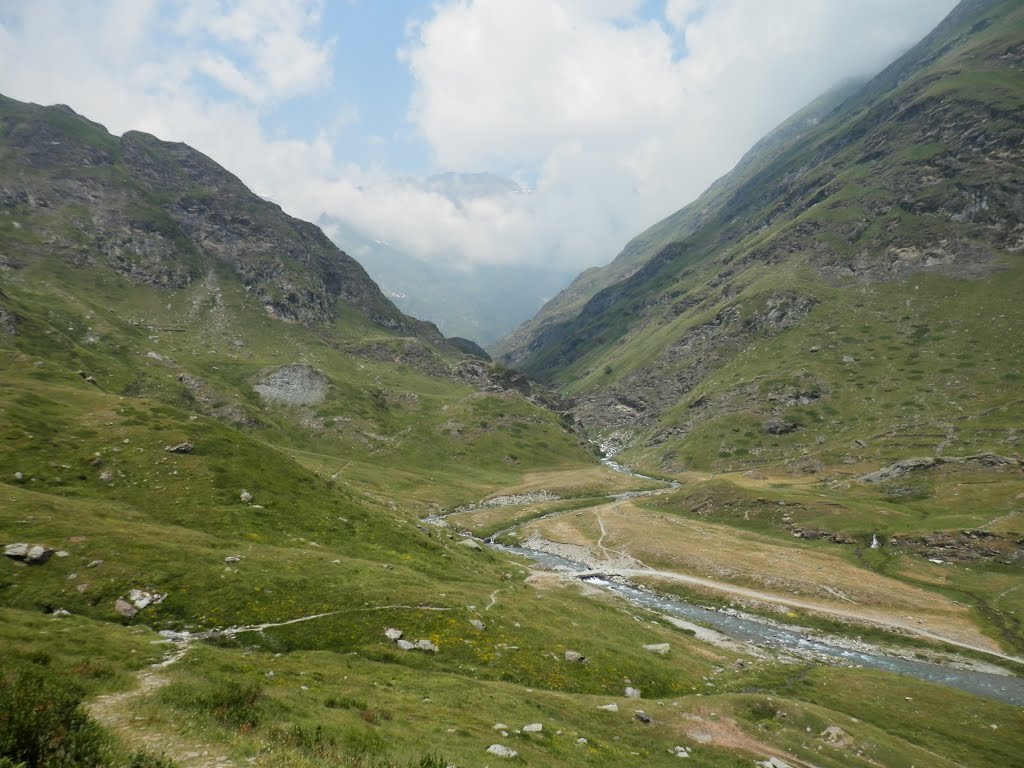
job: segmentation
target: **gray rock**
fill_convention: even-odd
[[[779,435],[788,434],[799,429],[800,425],[794,422],[778,419],[772,419],[764,423],[764,430],[766,434]]]
[[[776,757],[770,757],[770,758],[757,764],[765,768],[793,768],[789,764]]]
[[[114,478],[113,473],[109,470],[104,470],[99,476],[100,481],[105,483],[109,483],[113,482]]]
[[[29,545],[25,543],[13,543],[5,546],[4,555],[12,559],[23,560],[27,557],[29,550]]]
[[[566,650],[564,654],[565,661],[572,663],[585,663],[587,660],[583,654],[573,650]]]
[[[482,547],[476,540],[469,538],[459,540],[461,541],[456,542],[460,545],[472,550],[477,551],[482,550]]]
[[[237,556],[229,556],[224,558],[224,563],[235,563],[240,562],[241,558]]]
[[[676,745],[674,748],[674,755],[679,758],[689,758],[690,755],[686,747]]]
[[[161,604],[166,597],[166,594],[154,593],[137,589],[133,589],[129,591],[128,598],[137,610],[141,610],[151,605]]]
[[[507,731],[509,727],[503,723],[498,723],[493,726],[492,730],[501,731]]]
[[[15,472],[13,476],[15,481],[20,483],[24,481],[24,475],[22,472],[18,471],[16,472]]]
[[[651,717],[642,711],[636,711],[634,714],[634,718],[642,723],[647,724],[651,723]]]
[[[25,561],[30,564],[41,564],[46,562],[53,553],[53,550],[40,545],[35,545],[29,549],[25,558]]]
[[[130,603],[119,597],[115,602],[114,606],[114,610],[122,616],[129,619],[133,618],[139,611]]]
[[[243,489],[240,494],[240,500],[244,503],[251,503],[253,499],[252,494],[246,490]]]
[[[329,382],[328,376],[311,366],[300,364],[293,364],[279,368],[255,384],[252,388],[265,400],[293,405],[311,405],[321,403],[325,398]]]
[[[640,690],[630,686],[627,686],[624,691],[625,697],[630,698],[641,698],[641,692]]]
[[[53,616],[60,618],[71,616],[72,614],[65,609],[61,608],[53,611]]]
[[[406,651],[415,649],[417,647],[416,644],[404,639],[398,639],[396,642],[398,647],[402,650]]]
[[[396,642],[401,639],[403,635],[402,631],[395,628],[386,628],[384,634],[388,639]]]
[[[598,706],[597,709],[613,713],[618,712],[618,705],[615,703],[608,703],[610,704],[602,705]]]
[[[483,622],[477,619],[471,619],[469,623],[476,629],[479,631],[485,631],[486,627]]]
[[[70,552],[63,550],[59,550],[54,553],[54,555],[59,558],[64,558],[70,556]]]
[[[93,560],[86,565],[87,568],[94,568],[104,564],[104,560]]]
[[[540,723],[531,723],[533,724],[524,725],[522,729],[523,733],[541,733],[543,730],[543,725]]]
[[[514,758],[518,756],[518,753],[514,750],[501,744],[493,744],[485,750],[489,754],[504,758]]]
[[[670,643],[658,643],[656,644],[648,644],[643,646],[644,650],[661,655],[665,655],[669,653],[670,649]]]
[[[189,442],[183,442],[176,445],[168,445],[164,447],[165,452],[179,454],[191,454],[194,450],[194,445]]]
[[[429,640],[424,639],[416,640],[416,646],[418,649],[435,653],[439,651],[439,647],[435,644]]]

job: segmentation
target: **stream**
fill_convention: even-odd
[[[948,686],[1012,705],[1024,707],[1024,679],[1015,676],[960,669],[946,665],[863,651],[844,647],[840,642],[814,637],[798,629],[735,614],[706,608],[677,599],[664,597],[646,589],[590,576],[583,578],[587,583],[610,591],[622,597],[633,605],[712,628],[734,640],[781,653],[849,666],[868,668],[907,675],[929,682]],[[487,540],[487,544],[493,549],[526,557],[540,564],[560,571],[581,574],[592,572],[588,566],[556,555],[518,546],[506,546]],[[606,458],[601,462],[615,471],[635,477],[654,480]],[[678,483],[664,481],[668,487],[678,487]],[[652,492],[634,492],[634,495],[646,495]]]

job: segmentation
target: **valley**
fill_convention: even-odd
[[[1018,391],[1024,365],[1024,214],[1024,9],[1014,1],[964,0],[936,30],[877,76],[829,92],[774,130],[700,199],[641,234],[609,266],[586,272],[489,353],[399,310],[353,257],[195,149],[133,130],[117,136],[68,107],[0,101],[0,768],[237,768],[427,768],[690,765],[724,768],[952,768],[1024,765],[1024,401]]]

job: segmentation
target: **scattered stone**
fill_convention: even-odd
[[[641,692],[640,690],[630,686],[627,686],[624,691],[625,697],[630,698],[641,698]]]
[[[115,611],[125,618],[130,619],[134,617],[139,611],[130,603],[119,597],[115,602],[114,607]]]
[[[97,567],[105,563],[103,560],[93,560],[86,565],[87,568],[92,568]]]
[[[602,705],[598,706],[597,709],[609,712],[614,712],[612,713],[618,712],[618,705],[615,703],[609,703],[611,704]]]
[[[113,473],[109,470],[104,470],[99,476],[100,481],[108,484],[114,481],[114,477]]]
[[[402,650],[408,651],[416,648],[416,644],[404,639],[398,639],[396,642],[398,647]]]
[[[842,355],[842,362],[845,364],[850,364],[855,362],[855,358],[852,358],[854,357],[848,355],[844,355],[843,357]]]
[[[676,745],[674,748],[674,755],[678,758],[689,758],[690,755],[686,747]]]
[[[29,545],[24,543],[13,543],[5,546],[4,555],[12,559],[23,560],[27,557],[29,549]]]
[[[470,538],[465,538],[467,539],[462,539],[457,542],[460,545],[472,550],[478,551],[482,550],[482,546],[475,540]]]
[[[91,582],[84,582],[76,586],[76,590],[80,593],[85,593],[91,586]]]
[[[539,733],[543,731],[543,725],[540,723],[531,723],[533,724],[524,725],[521,732],[528,733]]]
[[[16,472],[15,472],[13,476],[15,481],[20,483],[24,481],[24,475],[22,472],[18,471]]]
[[[636,711],[634,714],[634,718],[642,723],[647,724],[651,723],[651,717],[642,711]]]
[[[503,745],[497,744],[492,744],[486,751],[487,753],[504,758],[514,758],[518,756],[518,753],[514,750]]]
[[[670,649],[670,643],[658,643],[656,644],[648,644],[643,646],[644,650],[661,655],[665,655],[669,653]]]
[[[403,634],[401,630],[394,628],[386,628],[384,634],[388,639],[396,642],[402,638]]]
[[[471,619],[469,623],[478,631],[485,631],[486,627],[484,623],[478,619]]]
[[[64,558],[70,556],[70,552],[69,552],[65,550],[59,550],[54,553],[55,557]]]
[[[758,763],[756,764],[765,768],[793,768],[789,764],[776,757],[772,757],[767,760]]]
[[[572,663],[585,663],[587,660],[583,654],[573,650],[566,650],[564,654],[565,661]]]
[[[54,610],[52,615],[59,618],[71,616],[72,615],[68,610],[61,608]]]
[[[189,442],[183,442],[176,445],[168,445],[164,447],[165,452],[179,454],[191,454],[194,450],[194,445]]]
[[[416,646],[418,649],[435,653],[439,651],[439,648],[436,644],[429,640],[421,639],[416,641]]]
[[[507,731],[509,727],[503,723],[498,723],[493,726],[492,730],[501,731]]]
[[[224,558],[224,563],[235,563],[240,562],[241,557],[235,556],[229,556]]]
[[[579,737],[576,742],[578,744],[584,745],[588,744],[588,742],[587,738],[583,737]]]
[[[252,494],[246,490],[243,489],[240,494],[240,499],[243,503],[247,503],[247,504],[252,502],[253,498]]]

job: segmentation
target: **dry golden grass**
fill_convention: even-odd
[[[627,554],[642,564],[631,576],[652,579],[676,580],[753,600],[761,600],[893,627],[997,652],[998,646],[975,627],[966,608],[941,595],[859,568],[840,557],[808,545],[792,544],[730,527],[643,510],[629,502],[620,502],[538,521],[525,527],[525,535],[533,533],[552,541],[590,548],[595,560],[612,562]]]

